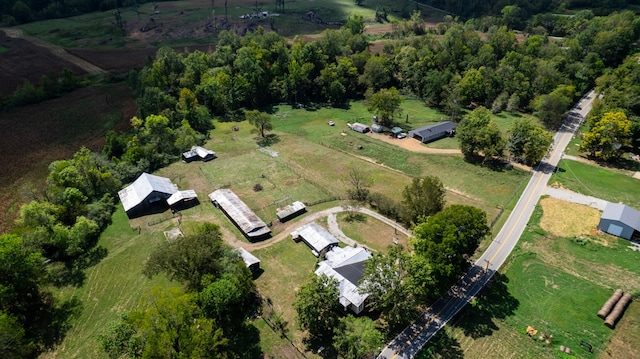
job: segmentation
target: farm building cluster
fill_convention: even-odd
[[[373,256],[365,247],[354,246],[341,247],[338,239],[322,226],[315,222],[311,222],[301,225],[289,234],[295,242],[303,242],[309,247],[312,254],[320,259],[314,273],[319,276],[324,275],[336,279],[339,295],[338,300],[344,310],[358,314],[364,311],[367,294],[359,291],[359,283],[363,275],[365,262]],[[178,227],[163,232],[167,241],[172,242],[184,236],[180,227],[182,220],[181,210],[199,204],[197,192],[192,189],[182,190],[169,178],[143,173],[132,183],[121,190],[118,194],[127,216],[132,219],[146,215],[161,213],[169,209],[179,215]],[[231,189],[222,188],[209,193],[208,197],[213,205],[220,210],[250,242],[263,240],[271,237],[271,223],[266,223],[237,195]],[[300,201],[294,201],[287,205],[276,209],[275,214],[278,222],[284,223],[307,212],[305,204]],[[181,155],[184,163],[195,161],[207,162],[216,158],[215,152],[200,146],[195,146]],[[260,260],[245,248],[237,247],[238,256],[255,277],[261,273]],[[372,130],[369,126],[356,123],[350,126],[356,131],[364,133]]]

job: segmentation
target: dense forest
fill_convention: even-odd
[[[110,222],[118,189],[144,171],[153,171],[177,159],[180,153],[209,136],[213,118],[223,121],[244,119],[246,110],[268,111],[273,104],[348,107],[350,100],[360,99],[381,104],[372,111],[380,111],[385,103],[395,103],[400,94],[416,97],[471,129],[498,139],[488,118],[488,112],[529,111],[538,116],[549,130],[557,128],[572,102],[595,85],[608,96],[596,106],[593,125],[612,120],[609,111],[621,111],[634,124],[633,146],[638,146],[638,105],[640,67],[636,57],[629,57],[640,32],[640,23],[632,11],[616,12],[601,18],[589,10],[572,17],[554,16],[534,27],[535,32],[517,35],[509,16],[485,17],[464,22],[450,18],[434,29],[425,28],[419,13],[393,26],[396,41],[387,43],[380,55],[370,52],[362,18],[354,15],[340,30],[327,30],[318,41],[310,42],[297,38],[291,44],[277,34],[260,29],[243,37],[227,31],[221,33],[215,51],[183,53],[167,48],[160,49],[152,63],[130,77],[131,85],[138,97],[139,115],[131,120],[132,130],[126,133],[109,133],[102,154],[82,149],[71,159],[50,164],[46,194],[21,208],[20,220],[11,234],[0,237],[0,347],[7,358],[33,356],[58,344],[68,323],[63,320],[78,303],[55,299],[45,288],[58,285],[83,285],[84,269],[102,259],[105,252],[96,246],[99,234]],[[156,305],[145,312],[128,314],[104,337],[103,346],[114,358],[126,353],[132,356],[151,355],[171,341],[215,355],[237,351],[239,338],[255,335],[251,327],[221,327],[253,312],[230,312],[220,309],[231,303],[252,303],[255,297],[246,272],[234,266],[204,268],[203,277],[191,278],[175,270],[176,260],[199,255],[198,242],[217,250],[211,255],[229,262],[239,259],[222,246],[216,226],[204,226],[191,236],[194,247],[175,253],[171,247],[159,251],[148,264],[147,274],[165,273],[184,284],[185,290],[156,296]],[[438,245],[446,242],[437,228],[446,228],[453,212],[468,212],[475,223],[487,223],[484,214],[465,207],[452,207],[427,225],[418,225],[419,244],[411,260],[401,253],[390,263],[383,257],[371,263],[393,271],[395,265],[417,268],[422,261],[436,261],[435,253],[453,249]],[[154,337],[149,317],[166,307],[180,313],[186,333],[201,333],[183,337]],[[429,292],[413,291],[416,302],[438,296],[466,261],[442,269],[439,277],[414,275],[414,279],[444,278]],[[470,154],[480,153],[502,157],[500,141],[483,144],[470,143]],[[388,316],[403,315],[396,323],[405,323],[407,311],[395,314],[390,307]],[[473,253],[473,243],[461,243],[463,253]],[[529,134],[538,131],[524,124],[522,130]],[[413,288],[427,288],[429,283],[415,283]],[[386,126],[396,121],[391,110]],[[548,37],[561,29],[563,38]],[[520,149],[512,142],[511,155]],[[389,303],[380,302],[381,311]],[[345,329],[354,323],[343,323]],[[225,290],[232,287],[239,292]]]

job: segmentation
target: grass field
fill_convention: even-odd
[[[294,110],[282,106],[274,115],[274,136],[270,147],[260,148],[251,126],[245,122],[235,123],[217,123],[206,146],[216,151],[218,158],[209,162],[175,163],[158,171],[158,175],[169,177],[182,189],[194,188],[202,204],[184,211],[183,230],[188,231],[197,223],[206,221],[220,224],[225,239],[247,243],[236,227],[208,202],[207,194],[219,187],[230,187],[267,222],[275,219],[275,207],[293,200],[314,201],[329,200],[335,196],[344,196],[348,187],[343,178],[351,166],[356,166],[374,178],[373,191],[381,192],[393,198],[400,198],[402,189],[411,181],[412,175],[435,173],[456,191],[447,191],[447,202],[473,204],[488,211],[489,218],[497,213],[496,205],[506,205],[526,180],[528,174],[518,171],[493,172],[489,169],[472,166],[452,157],[425,156],[401,150],[350,131],[343,137],[339,128],[355,116],[368,116],[361,103],[354,103],[350,110],[320,109],[316,111]],[[111,320],[117,319],[119,315],[138,307],[153,287],[176,285],[161,277],[149,280],[141,275],[143,262],[155,244],[165,240],[162,232],[176,226],[176,220],[168,212],[129,220],[119,208],[113,223],[100,239],[100,245],[107,249],[108,256],[88,271],[85,285],[77,289],[71,287],[60,290],[60,295],[65,298],[76,296],[85,304],[70,333],[52,357],[104,357],[98,352],[96,337]],[[304,244],[284,240],[253,252],[261,260],[264,271],[256,282],[262,293],[274,302],[274,309],[287,321],[291,340],[301,349],[302,334],[295,328],[295,315],[291,305],[296,288],[307,281],[315,267],[316,259]],[[339,221],[347,234],[376,250],[385,250],[387,237],[379,234],[388,232],[390,237],[393,230],[374,219],[368,218],[363,223]],[[297,351],[288,340],[279,337],[264,323],[259,320],[255,322],[261,333],[263,350],[270,356],[292,357]],[[311,212],[337,205],[336,201],[312,207]],[[408,108],[417,113],[420,109],[420,103],[408,101]],[[284,226],[274,225],[274,235],[283,232]],[[334,128],[326,125],[329,117],[338,123]],[[491,185],[483,181],[490,173],[493,179]],[[258,182],[264,188],[257,192],[252,189]],[[358,150],[354,143],[363,143],[366,149]],[[139,226],[142,231],[139,235],[130,228]],[[407,239],[394,233],[403,243]],[[402,161],[415,163],[411,168]],[[402,169],[409,169],[410,175],[403,173]]]
[[[286,239],[265,249],[256,250],[254,254],[261,259],[261,267],[265,272],[255,281],[262,296],[271,299],[275,312],[280,314],[287,323],[295,344],[302,348],[302,333],[296,330],[295,311],[293,307],[294,295],[301,285],[308,282],[313,274],[317,259],[303,242],[297,243],[290,239]],[[280,345],[289,346],[288,342],[277,345],[266,343],[266,347],[273,347],[271,353],[276,353],[281,350]]]
[[[96,336],[103,333],[111,321],[118,319],[121,315],[138,308],[144,303],[154,287],[159,286],[163,287],[180,286],[176,283],[171,283],[162,276],[157,276],[150,280],[142,274],[143,264],[150,252],[156,245],[165,240],[161,231],[143,230],[139,235],[131,229],[124,211],[120,206],[113,217],[113,222],[102,235],[98,244],[107,251],[107,256],[96,265],[87,270],[85,284],[79,288],[67,287],[57,291],[60,297],[66,299],[75,297],[82,301],[82,309],[63,342],[54,353],[48,353],[43,357],[78,358],[98,358],[105,357],[100,351]],[[171,222],[166,222],[159,226],[167,229],[176,225]]]
[[[299,110],[284,106],[277,108],[273,125],[276,130],[286,132],[316,143],[350,154],[371,159],[377,163],[411,176],[437,175],[446,187],[452,188],[464,197],[463,202],[478,202],[483,203],[479,207],[486,211],[491,219],[497,206],[509,203],[517,195],[518,187],[528,179],[529,173],[517,170],[506,170],[497,172],[485,167],[477,166],[467,163],[459,156],[444,156],[410,152],[347,129],[346,123],[365,120],[371,116],[362,103],[356,102],[347,110],[321,108],[315,111]],[[404,108],[417,112],[422,108],[426,112],[424,123],[438,119],[428,116],[429,110],[418,101],[410,100],[403,104]],[[329,120],[335,121],[335,126],[326,126]],[[430,116],[441,116],[432,111]],[[486,178],[493,178],[488,184]],[[416,128],[421,125],[416,120]]]
[[[402,245],[406,249],[410,248],[409,239],[404,235],[396,231],[392,228],[380,221],[367,215],[362,215],[357,218],[349,218],[348,213],[341,213],[337,215],[337,221],[341,229],[345,235],[366,247],[382,253],[386,253],[389,247],[394,245],[393,239],[396,238],[398,242],[398,245]]]
[[[557,182],[565,188],[587,195],[613,202],[621,202],[635,208],[640,208],[640,181],[621,171],[598,167],[583,163],[569,160],[561,160],[558,171],[550,178],[550,184]]]
[[[628,248],[628,242],[608,235],[585,235],[582,239],[553,236],[539,226],[547,216],[561,216],[550,211],[550,205],[543,200],[515,250],[490,286],[480,294],[477,305],[466,307],[455,319],[448,331],[439,335],[431,345],[434,349],[443,342],[459,349],[460,357],[470,358],[487,357],[514,358],[555,358],[561,356],[557,348],[561,345],[568,346],[579,358],[590,358],[637,357],[640,353],[636,347],[625,345],[626,340],[639,340],[640,324],[636,316],[638,305],[634,302],[628,309],[615,330],[608,329],[595,314],[617,287],[636,295],[640,292],[640,285],[636,280],[640,270],[637,264],[640,254]],[[539,331],[536,337],[532,338],[525,334],[527,326],[533,326]],[[549,344],[538,338],[542,332],[554,334]],[[594,354],[580,346],[581,340],[593,346]],[[588,233],[591,225],[584,222],[582,233]]]

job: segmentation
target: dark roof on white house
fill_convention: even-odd
[[[219,189],[209,194],[209,199],[223,209],[224,211],[248,237],[259,237],[267,234],[271,232],[268,226],[233,192],[229,189]]]
[[[145,200],[146,197],[154,191],[171,195],[178,191],[177,185],[173,184],[169,178],[152,175],[147,173],[143,173],[130,185],[119,191],[118,195],[123,205],[125,212],[135,207]]]
[[[434,134],[441,133],[445,133],[456,129],[456,124],[450,121],[446,121],[436,124],[430,125],[413,130],[410,131],[410,136],[413,137],[415,133],[422,137],[428,137]]]
[[[613,203],[609,202],[605,208],[601,217],[601,219],[606,219],[611,220],[618,221],[627,225],[633,228],[637,231],[640,231],[640,212],[633,208],[623,204]]]
[[[352,247],[334,247],[326,253],[326,260],[320,262],[315,272],[319,276],[323,274],[336,279],[338,281],[339,299],[340,303],[346,307],[350,304],[359,307],[369,295],[365,293],[360,293],[358,287],[358,283],[363,276],[364,262],[372,257],[370,253],[365,248],[361,247],[356,248]]]

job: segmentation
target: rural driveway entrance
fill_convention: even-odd
[[[34,45],[48,49],[51,53],[60,58],[74,64],[90,74],[104,74],[108,72],[99,67],[67,52],[66,50],[61,47],[47,43],[34,37],[24,35],[21,29],[2,29],[7,36],[14,38],[22,38],[34,44]]]

